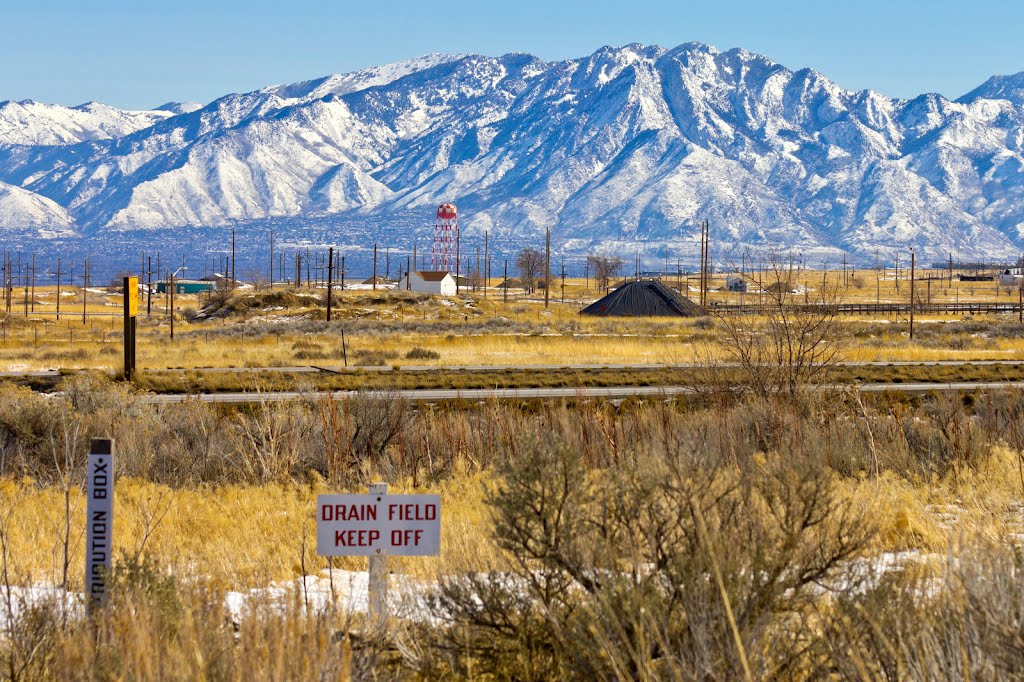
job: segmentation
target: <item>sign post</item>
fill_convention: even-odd
[[[353,494],[319,495],[317,499],[317,552],[322,556],[369,556],[369,592],[368,615],[375,625],[382,626],[386,618],[388,572],[387,556],[437,556],[440,552],[440,495],[387,495],[387,484],[377,483],[370,486],[368,495]]]
[[[138,277],[131,276],[123,278],[124,294],[124,376],[125,381],[131,381],[135,372],[136,366],[135,360],[137,319],[139,303],[138,286]]]
[[[114,490],[113,469],[114,443],[112,439],[94,438],[91,443],[87,466],[86,550],[85,585],[87,608],[89,612],[105,602],[107,594],[107,580],[111,569],[113,518],[113,500]]]

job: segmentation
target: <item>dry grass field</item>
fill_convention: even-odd
[[[710,395],[699,401],[476,406],[422,410],[401,401],[300,401],[236,410],[194,403],[148,406],[129,388],[98,376],[68,378],[58,397],[44,397],[22,388],[0,387],[0,664],[8,677],[172,678],[336,677],[544,679],[592,677],[867,678],[914,669],[930,680],[951,671],[976,678],[1002,677],[1019,666],[1020,538],[1024,532],[1024,394],[934,395],[914,400],[806,393],[778,401]],[[442,494],[442,557],[391,560],[392,583],[412,600],[383,634],[367,627],[349,581],[366,567],[360,559],[328,562],[314,553],[313,504],[317,492],[361,491],[373,480],[387,480],[394,491]],[[62,595],[80,590],[83,553],[82,459],[89,436],[108,433],[117,440],[116,551],[111,602],[91,623]]]
[[[1012,391],[871,395],[817,385],[865,381],[1024,379],[1024,327],[1014,314],[918,317],[913,343],[904,318],[804,313],[780,320],[777,310],[686,319],[599,319],[577,315],[598,294],[571,280],[564,302],[491,290],[448,300],[396,291],[341,291],[329,324],[320,290],[298,289],[176,297],[175,339],[164,313],[140,318],[137,384],[117,381],[121,349],[119,295],[90,291],[83,323],[81,291],[65,291],[57,323],[53,291],[37,290],[35,314],[13,309],[0,323],[0,370],[58,369],[65,374],[30,386],[0,382],[0,677],[12,679],[749,679],[1007,679],[1023,668],[1024,393]],[[326,560],[315,553],[314,503],[319,492],[362,492],[374,481],[387,481],[392,492],[435,492],[443,499],[441,557],[390,559],[393,615],[383,630],[366,621],[365,559]],[[146,391],[656,384],[691,384],[701,389],[685,399],[586,400],[423,405],[394,396],[337,401],[310,397],[238,406],[147,403]],[[83,616],[84,460],[89,438],[102,434],[116,441],[115,555],[110,602],[91,619]],[[907,285],[870,273],[805,272],[796,281],[813,302],[817,281],[847,302],[908,301]],[[932,300],[1016,301],[1015,295],[976,283],[952,288],[932,282]],[[949,360],[1020,360],[1020,365],[916,367],[838,363]],[[320,366],[322,372],[215,372],[202,368]],[[532,366],[656,364],[673,367],[557,370]],[[714,290],[712,303],[739,304],[739,295]],[[413,364],[433,371],[380,370]]]
[[[337,291],[332,324],[325,323],[324,291],[304,288],[257,292],[239,290],[232,296],[176,295],[175,339],[171,339],[166,297],[153,295],[151,315],[141,314],[137,362],[141,372],[168,368],[380,365],[477,366],[523,366],[528,365],[694,363],[716,353],[723,332],[715,317],[691,319],[617,319],[580,317],[579,310],[599,296],[592,282],[568,280],[563,304],[560,285],[554,286],[549,307],[544,306],[543,297],[510,290],[507,303],[500,289],[472,292],[454,300],[394,291]],[[64,288],[60,321],[56,320],[55,290],[39,288],[28,315],[16,290],[11,312],[0,325],[0,371],[91,368],[118,371],[121,351],[121,296],[115,292],[88,291],[85,317],[82,313],[82,291]],[[917,315],[915,340],[908,339],[909,321],[905,313],[844,316],[842,360],[879,362],[953,360],[1024,360],[1024,328],[1013,315]],[[823,284],[843,303],[908,303],[909,282],[874,270],[847,273],[803,271],[794,274],[791,302],[813,301]],[[983,282],[967,282],[918,279],[916,297],[919,303],[987,302],[1016,304],[1018,291]],[[710,306],[764,303],[764,294],[726,293],[721,275],[711,283]],[[693,281],[666,279],[669,285],[693,289]],[[945,271],[935,271],[933,277],[946,277]]]

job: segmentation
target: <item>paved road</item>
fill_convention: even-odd
[[[206,394],[158,394],[145,396],[144,402],[156,404],[179,403],[195,399],[210,403],[245,404],[287,401],[301,399],[324,399],[343,400],[359,396],[367,398],[396,398],[421,402],[434,402],[454,400],[479,401],[492,400],[527,399],[599,398],[613,400],[634,397],[649,397],[664,398],[696,392],[693,386],[625,386],[620,387],[471,389],[464,390],[444,389],[422,389],[391,391],[347,391],[293,392],[289,391],[258,393],[247,392]],[[965,391],[1011,389],[1024,389],[1024,381],[1011,382],[902,383],[873,383],[856,386],[860,391],[874,393],[890,391],[905,393],[924,393],[936,391]],[[825,386],[831,390],[845,390],[852,386]]]
[[[602,370],[627,371],[647,371],[665,369],[693,369],[703,366],[693,363],[671,364],[579,364],[481,365],[438,366],[424,365],[405,365],[397,367],[398,371],[417,373],[439,371],[487,372],[526,371],[579,371]],[[387,372],[396,371],[392,366],[310,366],[251,367],[152,368],[144,368],[140,372],[154,374],[189,372],[210,373],[262,373],[271,372],[301,374],[371,372]],[[947,367],[978,366],[1015,366],[1024,365],[1024,358],[1017,360],[953,360],[931,361],[854,361],[836,363],[842,367],[926,367],[943,366]],[[48,369],[27,371],[0,371],[0,378],[53,378],[79,371],[96,371],[92,370],[67,370]],[[720,363],[720,367],[738,366],[734,363]],[[100,370],[113,375],[114,370]]]

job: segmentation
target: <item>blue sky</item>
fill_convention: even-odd
[[[738,46],[764,54],[792,68],[814,67],[849,89],[872,88],[888,95],[905,97],[931,91],[957,98],[993,74],[1024,72],[1024,3],[1020,0],[924,1],[880,0],[735,0],[728,2],[677,0],[522,0],[346,1],[178,0],[154,3],[144,0],[11,0],[0,15],[0,99],[29,99],[73,105],[92,99],[123,107],[148,108],[169,100],[206,102],[226,93],[255,89],[269,84],[297,81],[434,52],[474,52],[496,56],[511,51],[529,52],[550,60],[587,55],[602,46],[635,42],[671,46],[690,41],[708,42],[724,49]]]

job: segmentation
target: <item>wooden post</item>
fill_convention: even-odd
[[[123,277],[124,342],[124,381],[131,381],[135,373],[136,365],[136,339],[138,304],[138,277]]]
[[[231,239],[231,259],[230,266],[231,290],[235,289],[236,281],[236,239],[235,228],[232,226]]]
[[[388,572],[386,555],[369,556],[369,581],[368,617],[371,627],[382,628],[386,622],[387,613]],[[369,485],[369,495],[374,496],[386,495],[388,487],[386,483],[375,483]]]
[[[489,287],[490,273],[489,246],[489,232],[485,230],[484,260],[484,289],[483,293],[485,300],[487,295],[487,288]]]
[[[327,305],[326,318],[327,322],[331,322],[332,312],[332,297],[333,275],[333,247],[329,247],[328,263],[327,286]]]
[[[60,311],[61,289],[61,259],[58,255],[57,261],[56,284],[56,320],[60,322]]]
[[[373,259],[372,284],[372,289],[375,290],[377,289],[377,257],[378,247],[376,243],[374,244]]]
[[[411,290],[411,265],[413,259],[408,256],[407,255],[406,274],[407,283],[406,290]]]
[[[347,368],[347,349],[344,326],[341,329],[341,336],[343,356],[343,362],[345,367]]]
[[[508,294],[507,266],[508,262],[506,258],[504,261],[504,272],[503,277],[504,281],[503,288],[503,302],[507,304]]]
[[[270,234],[270,281],[269,283],[271,291],[273,289],[274,279],[274,233],[272,228]]]
[[[340,281],[340,288],[343,293],[345,286],[345,277],[346,273],[345,262],[345,257],[343,254],[341,258]]]

